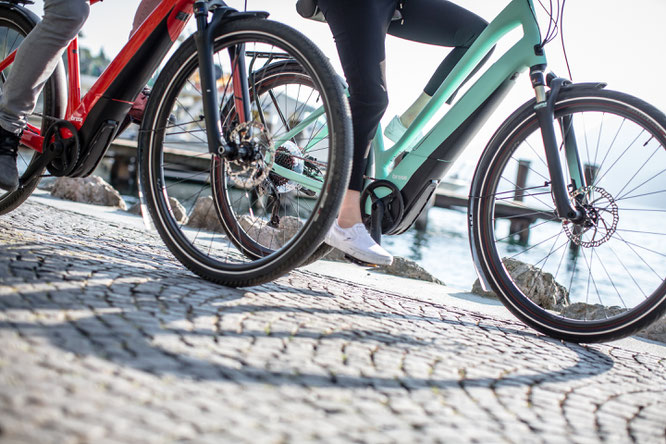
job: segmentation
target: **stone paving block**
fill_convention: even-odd
[[[229,289],[196,278],[173,259],[155,234],[66,211],[49,218],[50,208],[30,200],[7,217],[0,219],[0,442],[38,442],[153,443],[176,442],[449,442],[545,442],[549,443],[664,442],[666,417],[666,359],[647,353],[626,350],[613,344],[582,347],[537,335],[515,320],[498,320],[490,316],[298,270],[271,283],[249,289]]]

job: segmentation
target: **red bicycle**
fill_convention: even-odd
[[[157,230],[170,250],[187,268],[207,279],[227,285],[244,286],[267,282],[301,264],[307,257],[319,257],[326,249],[316,252],[336,214],[347,183],[351,145],[350,120],[343,87],[324,55],[305,36],[286,25],[268,20],[265,12],[239,12],[219,0],[163,0],[83,97],[80,92],[78,45],[76,38],[67,48],[68,77],[62,62],[47,83],[22,138],[19,158],[20,184],[18,190],[0,195],[0,215],[16,208],[32,193],[43,175],[77,177],[89,176],[100,162],[139,93],[159,67],[193,15],[198,28],[175,52],[161,69],[151,93],[139,133],[138,150],[142,196]],[[22,6],[28,0],[0,1],[0,89],[12,65],[15,49],[40,19]]]

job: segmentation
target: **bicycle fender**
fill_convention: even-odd
[[[4,0],[0,1],[0,5],[8,8],[17,12],[23,16],[27,20],[33,24],[33,27],[42,20],[32,11],[27,9],[19,4],[30,4],[34,3],[30,1],[10,0]]]
[[[251,18],[256,18],[265,19],[269,17],[269,13],[265,11],[247,11],[241,12],[229,7],[221,7],[223,8],[218,8],[213,11],[213,15],[209,24],[209,28],[213,33],[217,31],[228,22],[235,20]]]
[[[602,82],[596,82],[574,83],[567,79],[558,77],[551,79],[548,83],[550,89],[547,94],[547,104],[546,104],[548,111],[552,113],[560,91],[564,89],[566,90],[574,88],[584,88],[603,89],[608,85]]]

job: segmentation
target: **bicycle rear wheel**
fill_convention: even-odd
[[[64,84],[65,74],[61,63],[53,76],[47,81],[41,94],[38,99],[34,112],[28,119],[29,124],[38,129],[45,129],[50,118],[63,118],[65,109]],[[17,9],[2,7],[0,11],[0,60],[7,58],[20,44],[36,24],[38,19],[35,17],[31,19],[29,13],[22,14]],[[24,174],[30,164],[42,154],[21,146],[18,153],[17,164],[22,185],[17,190],[10,192],[0,190],[0,215],[8,213],[16,208],[30,196],[40,181],[39,175],[29,180]],[[0,96],[4,91],[5,80],[13,68],[10,63],[0,74]]]
[[[220,101],[220,123],[225,140],[234,140],[251,135],[251,140],[261,146],[261,159],[252,162],[228,161],[208,153],[198,80],[198,66],[194,41],[186,41],[163,70],[153,90],[140,140],[142,188],[156,227],[173,254],[188,268],[206,279],[230,286],[248,286],[269,281],[300,265],[321,243],[338,210],[348,179],[350,163],[351,135],[349,113],[342,89],[333,70],[319,50],[299,33],[281,24],[261,19],[243,19],[225,25],[224,34],[216,36],[214,46]],[[244,45],[249,83],[252,122],[239,123],[232,93],[233,68],[229,50]]]
[[[580,202],[586,216],[581,223],[562,222],[556,215],[539,127],[531,102],[522,107],[503,124],[486,148],[475,174],[469,208],[471,213],[470,238],[477,262],[495,293],[514,314],[539,331],[557,338],[579,342],[609,341],[630,335],[659,318],[666,310],[666,204],[666,117],[654,107],[626,94],[589,87],[573,87],[562,90],[555,106],[555,116],[559,125],[558,144],[576,143],[588,186],[569,189],[572,199]]]
[[[309,149],[305,156],[294,150],[294,146],[305,146],[315,137],[323,137],[325,128],[310,128],[307,142],[302,139],[307,135],[302,131],[288,140],[283,136],[290,132],[295,122],[306,117],[305,107],[299,110],[295,104],[316,104],[319,100],[319,95],[312,80],[299,63],[290,58],[268,64],[250,74],[252,114],[257,115],[262,110],[273,109],[271,127],[272,137],[286,141],[276,152],[276,161],[292,168],[302,169],[314,173],[320,168],[316,156],[319,149]],[[217,198],[223,216],[221,220],[224,224],[229,237],[239,249],[249,256],[260,257],[271,253],[270,242],[257,238],[254,226],[241,223],[233,214],[243,214],[245,208],[251,208],[242,201],[233,199],[229,187],[223,186],[228,173],[219,165],[213,172],[213,191]],[[290,212],[285,206],[290,206],[293,213],[298,212],[297,194],[292,193],[298,188],[296,184],[274,173],[269,175],[268,187],[265,187],[266,196],[263,209],[265,214],[280,218],[280,213]],[[220,117],[223,128],[232,129],[238,124],[238,117],[234,100],[229,99],[223,107]],[[323,243],[302,265],[306,265],[322,258],[333,248]],[[284,244],[284,238],[275,240]],[[308,191],[301,189],[300,193]]]

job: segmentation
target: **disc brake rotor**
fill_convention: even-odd
[[[594,186],[589,186],[571,193],[571,197],[574,202],[582,197],[584,202],[580,207],[584,213],[584,220],[580,223],[574,223],[567,220],[563,221],[563,228],[568,238],[575,244],[586,248],[593,247],[597,247],[608,241],[616,231],[619,219],[619,213],[618,206],[613,197],[606,191],[602,188]]]
[[[233,129],[229,136],[230,141],[234,142],[237,146],[245,148],[254,152],[251,160],[243,159],[228,161],[225,162],[225,171],[230,180],[237,186],[241,188],[248,189],[253,188],[261,184],[268,176],[272,167],[275,157],[275,153],[273,142],[266,129],[260,122],[253,121],[240,124]]]

